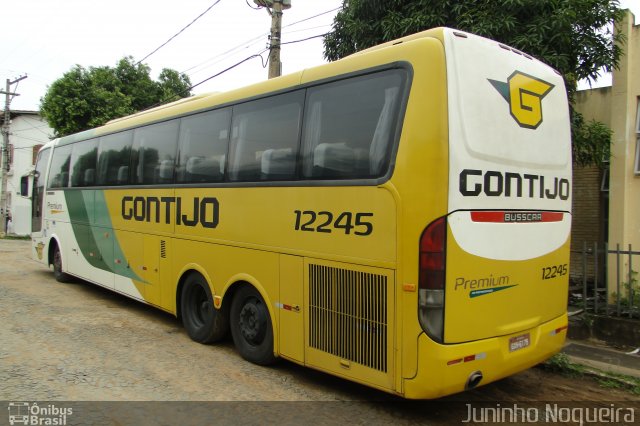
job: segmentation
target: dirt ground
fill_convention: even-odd
[[[567,378],[537,367],[473,391],[430,402],[406,402],[396,397],[283,361],[268,369],[248,363],[237,355],[230,341],[208,346],[194,343],[187,336],[178,320],[168,314],[82,281],[70,284],[58,284],[49,270],[29,258],[29,241],[0,239],[0,401],[181,401],[179,406],[168,404],[139,404],[138,417],[131,417],[131,405],[97,404],[106,424],[145,424],[161,415],[161,424],[175,424],[171,416],[187,413],[193,424],[199,424],[214,415],[219,423],[234,423],[241,419],[248,424],[263,424],[275,414],[281,423],[306,421],[311,424],[349,421],[358,424],[411,424],[415,423],[440,424],[461,423],[467,416],[468,404],[491,407],[518,404],[532,405],[560,401],[564,404],[609,407],[615,401],[616,406],[632,405],[636,407],[636,419],[640,419],[640,398],[626,391],[601,387],[595,380],[588,378]],[[189,404],[183,401],[236,401],[219,405]],[[117,412],[133,422],[114,419]],[[6,419],[0,403],[0,425]]]

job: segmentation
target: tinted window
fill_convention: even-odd
[[[391,146],[398,122],[403,85],[406,78],[406,72],[401,70],[393,70],[331,83],[309,89],[305,108],[305,122],[303,134],[303,177],[313,179],[342,179],[379,177],[385,174],[388,168]]]
[[[74,144],[72,150],[70,169],[70,186],[75,187],[95,186],[96,178],[96,166],[98,139],[93,139]]]
[[[49,171],[48,187],[53,188],[63,188],[68,186],[69,180],[69,170],[71,159],[72,145],[65,145],[54,149],[50,172]]]
[[[128,183],[129,170],[133,132],[128,131],[101,137],[100,139],[98,157],[98,162],[97,185],[120,185]]]
[[[167,122],[143,127],[135,130],[132,153],[132,158],[131,183],[138,184],[165,184],[173,182],[173,175],[175,163],[175,157],[177,149],[177,143],[179,120],[173,120]]]
[[[231,109],[224,109],[200,114],[182,119],[180,126],[180,153],[176,176],[177,183],[214,182],[219,182],[223,180],[228,145]]]
[[[304,92],[299,91],[245,103],[234,107],[233,112],[231,143],[231,155],[229,163],[229,176],[231,181],[250,181],[291,179],[295,177],[299,133]]]

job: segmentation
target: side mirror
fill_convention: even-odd
[[[29,177],[30,176],[26,175],[21,177],[20,184],[20,195],[24,197],[29,197]]]

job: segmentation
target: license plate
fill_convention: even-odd
[[[510,338],[509,343],[509,348],[510,352],[511,352],[525,348],[529,346],[530,344],[530,334],[528,333],[526,334]]]

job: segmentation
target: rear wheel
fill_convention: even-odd
[[[269,365],[276,361],[273,351],[273,330],[267,306],[257,290],[251,286],[245,285],[238,290],[234,296],[231,308],[231,331],[234,343],[241,356],[248,361],[261,365]]]
[[[214,308],[212,295],[207,282],[200,274],[194,273],[187,277],[182,290],[181,301],[181,313],[183,325],[191,339],[197,342],[205,344],[214,342],[223,339],[228,331],[228,316],[223,308],[219,310]]]
[[[72,281],[72,276],[71,276],[63,271],[62,256],[59,248],[56,244],[53,250],[53,270],[55,279],[59,282],[64,283],[68,283]]]

